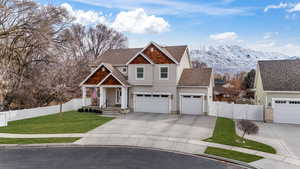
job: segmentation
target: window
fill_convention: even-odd
[[[165,98],[169,96],[167,95],[161,95],[161,97],[165,97]]]
[[[191,98],[191,96],[182,96],[185,98]]]
[[[278,104],[286,104],[286,101],[282,100],[276,100],[275,103]]]
[[[147,94],[143,96],[147,97],[151,97],[151,95]]]
[[[201,96],[193,96],[193,98],[201,98]]]
[[[125,68],[123,68],[122,71],[125,72],[128,70]]]
[[[153,97],[160,97],[160,95],[153,95]]]
[[[137,97],[143,97],[143,95],[141,94],[137,94]]]
[[[136,79],[140,79],[140,80],[144,79],[144,67],[136,67]]]
[[[168,67],[167,67],[163,66],[165,67],[160,67],[160,79],[168,79]]]

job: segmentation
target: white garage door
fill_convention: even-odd
[[[298,100],[292,99],[283,99],[279,100],[273,100],[274,122],[281,123],[285,123],[300,124],[300,99]]]
[[[169,113],[169,95],[165,95],[153,94],[154,95],[148,94],[137,94],[136,96],[135,94],[134,105],[134,111],[137,112],[142,112],[159,113]]]
[[[205,96],[200,96],[186,95],[182,95],[181,98],[181,114],[186,114],[199,115],[204,114],[203,111],[203,97]]]

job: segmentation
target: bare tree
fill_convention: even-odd
[[[1,12],[0,17],[0,71],[2,72],[1,77],[3,79],[2,86],[5,90],[4,97],[4,107],[7,109],[16,98],[20,98],[20,94],[27,90],[26,86],[31,83],[32,72],[36,72],[35,67],[42,64],[47,64],[53,60],[55,56],[54,53],[55,49],[59,46],[58,34],[68,25],[70,19],[65,9],[59,7],[49,6],[40,6],[33,1],[25,0],[1,0],[0,3]]]
[[[127,38],[122,34],[104,25],[100,24],[94,27],[87,28],[79,24],[75,24],[70,27],[62,32],[60,36],[62,43],[63,48],[61,48],[61,52],[58,54],[61,56],[59,61],[61,65],[63,65],[66,72],[67,84],[69,92],[67,91],[69,97],[77,97],[81,95],[78,85],[90,72],[89,63],[97,63],[97,61],[102,54],[109,49],[123,48],[127,46]]]
[[[207,68],[208,67],[206,63],[204,62],[202,62],[198,60],[194,60],[193,62],[192,60],[192,66],[195,68]]]
[[[0,84],[0,93],[4,97],[4,109],[17,108],[26,108],[49,105],[53,101],[61,103],[69,99],[80,96],[80,91],[78,85],[90,71],[88,65],[90,61],[94,61],[105,51],[112,48],[122,48],[127,46],[127,38],[122,34],[104,25],[99,25],[87,28],[80,25],[70,25],[73,18],[69,17],[68,13],[64,8],[49,5],[45,6],[40,5],[30,0],[0,0]]]
[[[245,133],[246,134],[250,135],[253,134],[257,134],[259,130],[259,127],[254,123],[248,120],[240,120],[238,123],[237,127],[239,127],[237,128],[243,132],[242,139],[244,140]]]

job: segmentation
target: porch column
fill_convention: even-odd
[[[127,101],[128,95],[128,88],[126,87],[122,87],[121,90],[121,109],[127,109],[128,107],[128,99]]]
[[[82,106],[86,106],[86,100],[85,102],[86,98],[86,87],[83,86],[81,89],[82,89]]]
[[[105,88],[101,87],[100,88],[100,105],[99,106],[103,108],[107,107],[106,106],[106,92]]]

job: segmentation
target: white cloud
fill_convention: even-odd
[[[111,26],[117,30],[121,32],[126,32],[142,34],[145,33],[159,33],[163,32],[168,31],[170,26],[169,26],[168,22],[163,19],[162,17],[158,17],[153,15],[147,15],[143,8],[138,8],[140,9],[137,9],[125,12],[120,12],[117,16],[115,20],[113,22]]]
[[[261,51],[272,52],[276,52],[284,54],[291,56],[300,56],[300,45],[298,44],[294,44],[290,43],[286,44],[281,44],[277,43],[274,41],[267,41],[265,42],[259,42],[248,44],[247,47],[257,50]]]
[[[105,24],[107,23],[106,18],[107,17],[103,16],[102,12],[91,11],[75,10],[73,9],[71,5],[67,3],[63,3],[61,6],[67,10],[70,14],[72,16],[75,18],[74,23],[79,23],[83,25],[93,25],[98,24],[100,23]]]
[[[234,32],[223,32],[225,33],[213,34],[209,36],[210,38],[210,39],[218,41],[233,40],[237,39],[238,37],[238,35]]]
[[[264,10],[264,12],[268,12],[270,8],[271,9],[275,9],[286,8],[290,6],[290,4],[286,3],[281,3],[277,5],[268,5]]]
[[[263,38],[265,40],[269,40],[273,39],[280,34],[277,32],[268,32],[266,33],[265,34]]]
[[[295,12],[300,11],[300,3],[297,4],[292,8],[287,11],[289,12]]]
[[[268,12],[271,9],[286,9],[286,11],[290,13],[295,12],[296,12],[300,11],[300,2],[298,3],[283,3],[281,2],[280,4],[276,5],[268,5],[264,10],[264,12]]]

